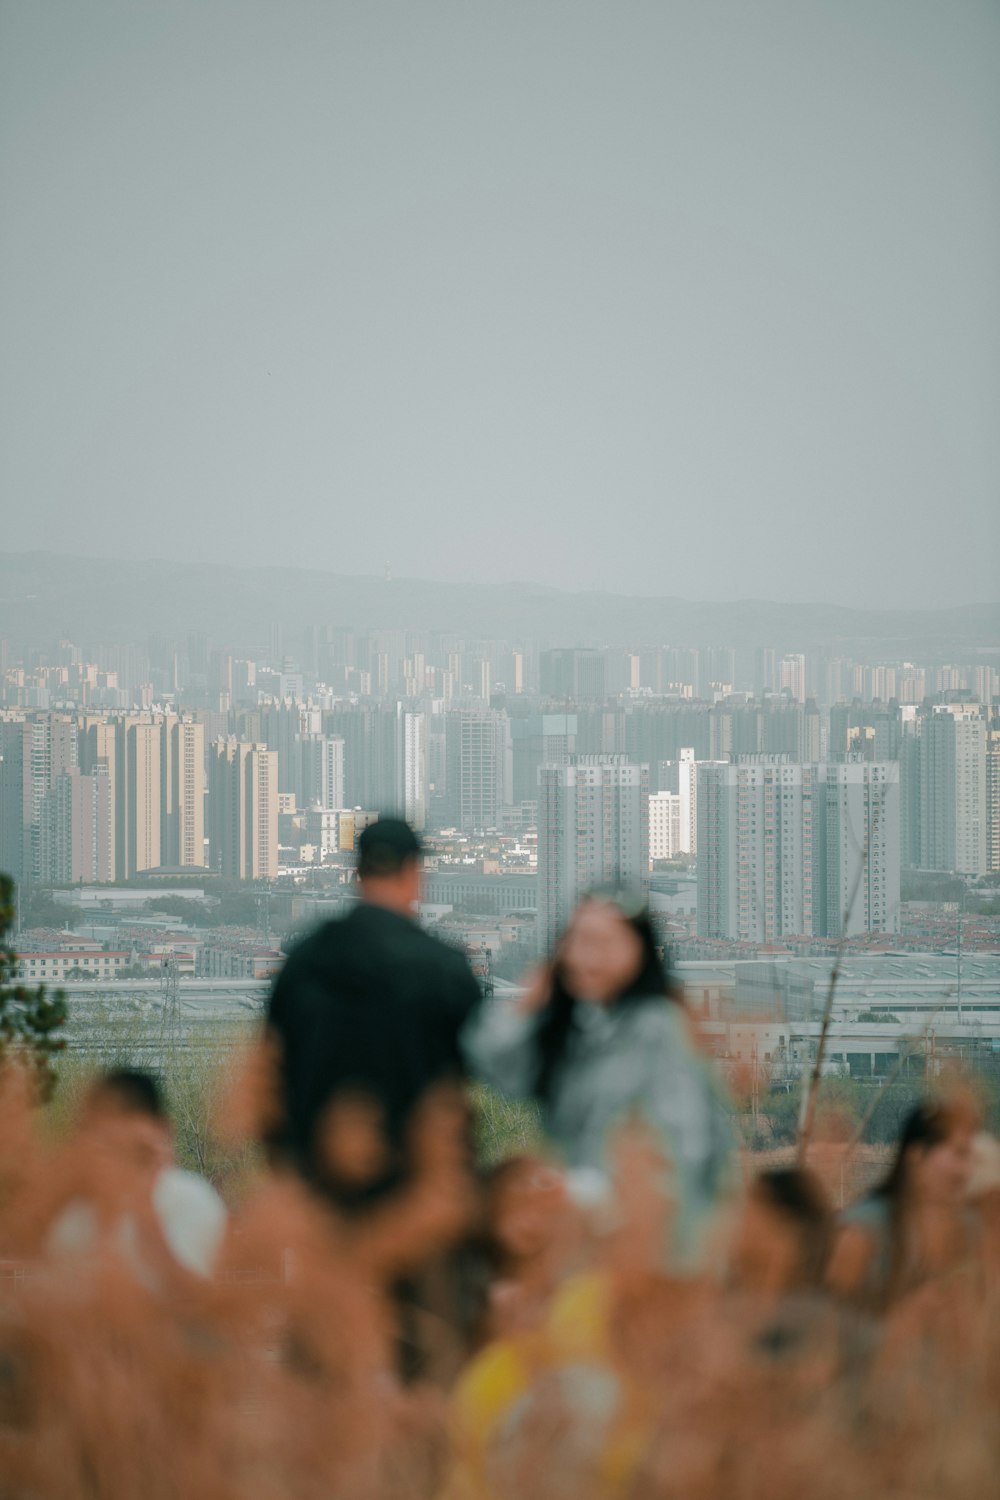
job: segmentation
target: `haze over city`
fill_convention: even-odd
[[[0,408],[5,550],[59,549],[77,556],[310,566],[337,572],[476,582],[531,581],[563,588],[711,600],[754,598],[913,608],[984,602],[996,598],[1000,265],[1000,10],[989,4],[566,5],[233,3],[157,6],[5,3],[0,18],[0,191],[3,195]]]
[[[0,1489],[7,1500],[975,1500],[998,1491],[1000,1423],[1000,0],[0,0]]]

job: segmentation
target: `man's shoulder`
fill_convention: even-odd
[[[285,982],[303,978],[307,973],[345,966],[352,969],[360,962],[366,970],[384,965],[409,967],[415,972],[434,971],[438,976],[451,975],[457,980],[475,983],[465,955],[422,927],[412,918],[372,903],[360,902],[345,915],[328,921],[299,940],[290,951],[284,967]]]
[[[440,968],[453,968],[456,973],[471,972],[463,952],[420,925],[415,919],[382,910],[380,918],[375,919],[383,927],[386,938],[391,939],[415,959],[433,963]]]
[[[345,919],[337,918],[326,922],[303,935],[291,944],[272,987],[269,1008],[270,1019],[276,1023],[289,995],[296,992],[301,985],[312,981],[338,965],[338,954],[344,953],[344,936],[341,930],[345,925]]]
[[[296,939],[288,950],[287,963],[292,964],[307,964],[321,958],[351,940],[355,908],[346,913],[326,920]]]

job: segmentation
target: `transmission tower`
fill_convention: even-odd
[[[164,1019],[169,1026],[173,1027],[179,1018],[179,979],[176,958],[172,953],[164,957],[161,973],[161,991]]]

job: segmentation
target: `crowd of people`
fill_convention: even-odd
[[[660,951],[643,904],[620,890],[591,891],[517,1004],[484,1000],[464,958],[419,927],[420,844],[406,824],[383,818],[361,835],[356,906],[305,939],[290,955],[273,988],[263,1035],[248,1052],[218,1129],[260,1142],[259,1167],[229,1198],[175,1163],[169,1114],[154,1076],[128,1067],[95,1076],[69,1139],[50,1140],[32,1095],[32,1073],[9,1058],[0,1072],[0,1489],[3,1500],[201,1499],[584,1500],[729,1500],[743,1496],[984,1496],[995,1492],[1000,1453],[995,1412],[1000,1390],[1000,1146],[982,1134],[973,1096],[955,1087],[913,1109],[880,1179],[854,1203],[834,1199],[838,1146],[760,1170],[741,1149],[723,1081]],[[542,1145],[485,1165],[475,1154],[475,1089],[482,1085],[536,1103]]]

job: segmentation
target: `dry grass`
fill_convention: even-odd
[[[580,1248],[546,1311],[472,1365],[454,1393],[399,1386],[394,1378],[391,1279],[445,1247],[468,1217],[445,1116],[430,1124],[413,1193],[362,1234],[347,1232],[294,1185],[258,1173],[247,1182],[213,1281],[162,1271],[145,1281],[129,1271],[110,1236],[84,1261],[56,1264],[45,1253],[46,1230],[61,1203],[84,1192],[108,1227],[130,1213],[143,1225],[142,1195],[127,1167],[73,1137],[43,1132],[13,1069],[0,1077],[0,1480],[2,1500],[395,1500],[798,1500],[980,1500],[995,1492],[1000,1450],[995,1413],[1000,1390],[1000,1265],[989,1237],[972,1259],[928,1284],[878,1327],[821,1298],[776,1299],[763,1290],[707,1278],[677,1280],[655,1267],[661,1205],[650,1197],[636,1156],[620,1222]],[[834,1185],[841,1170],[851,1193],[882,1166],[877,1154],[865,1149],[849,1163],[832,1148],[818,1148],[814,1165]],[[493,1153],[524,1144],[535,1124],[496,1112],[485,1123]],[[245,1097],[220,1110],[233,1132],[248,1118]]]

